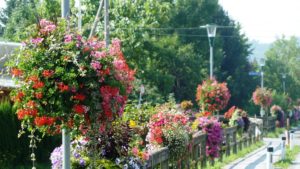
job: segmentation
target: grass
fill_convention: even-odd
[[[276,126],[275,131],[271,132],[268,132],[265,137],[270,138],[279,138],[280,135],[284,133],[286,129],[284,128],[277,128]]]
[[[216,161],[218,162],[215,162],[214,166],[210,165],[207,166],[206,169],[220,169],[224,167],[226,165],[240,158],[245,156],[250,153],[263,146],[264,144],[261,140],[260,142],[256,142],[258,143],[252,145],[248,147],[243,149],[236,154],[232,154],[229,156],[225,156],[224,155],[223,160],[222,162]]]
[[[291,151],[289,148],[286,152],[286,156],[285,160],[281,160],[275,163],[274,166],[278,168],[284,169],[288,169],[288,168],[292,163],[295,159],[297,154],[299,154],[300,152],[300,146],[295,146]]]

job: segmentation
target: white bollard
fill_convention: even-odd
[[[294,145],[294,130],[291,130],[290,133],[290,149],[293,149]]]
[[[272,161],[272,157],[274,149],[273,147],[269,147],[267,148],[266,161],[266,169],[273,169]]]
[[[289,138],[290,134],[289,136],[289,130],[285,130],[286,144],[285,142],[286,146],[288,146],[290,142]]]
[[[286,137],[282,137],[281,150],[281,160],[284,160],[285,158],[285,147]]]

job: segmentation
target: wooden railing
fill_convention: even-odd
[[[214,164],[214,161],[208,160],[205,153],[206,149],[206,141],[207,135],[199,131],[193,135],[192,140],[187,148],[187,153],[180,157],[172,157],[167,147],[162,148],[150,154],[149,159],[147,162],[147,168],[156,168],[160,169],[175,168],[205,168],[208,164],[206,163]],[[249,127],[247,132],[239,135],[238,132],[237,127],[231,127],[223,129],[223,140],[222,148],[220,151],[220,157],[216,160],[222,161],[223,157],[231,154],[235,154],[242,149],[251,145],[262,138],[260,135],[257,135],[256,128],[262,128],[264,127],[261,119],[257,119],[252,121]],[[273,126],[275,126],[275,122],[273,119],[269,119],[268,123],[270,126],[265,127],[268,131],[273,130]]]
[[[276,118],[271,116],[269,117],[267,117],[263,118],[263,130],[265,133],[268,132],[275,131],[276,123],[275,125]]]

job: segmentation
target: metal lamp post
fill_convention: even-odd
[[[213,77],[213,50],[214,40],[216,35],[217,25],[212,25],[208,24],[204,26],[201,26],[201,28],[206,28],[209,42],[210,50],[210,79],[214,78]]]
[[[62,135],[63,153],[63,161],[62,168],[65,169],[69,169],[71,168],[70,157],[70,132],[65,128],[63,128],[62,131]],[[70,12],[69,14],[70,8],[70,1],[68,0],[61,0],[61,14],[62,18],[68,19]]]
[[[261,72],[261,87],[263,90],[264,86],[264,77],[263,66],[265,66],[265,59],[264,58],[260,58],[259,60],[259,64]],[[261,117],[263,117],[265,114],[265,112],[262,106],[261,105],[260,112]]]
[[[140,93],[139,97],[138,106],[137,105],[138,109],[140,109],[142,100],[142,96],[145,92],[145,88],[144,85],[141,85],[140,88]]]
[[[265,59],[264,58],[260,58],[259,63],[260,68],[261,72],[261,88],[264,88],[264,77],[263,66],[265,66]]]
[[[286,77],[286,73],[282,73],[283,85],[283,93],[285,93],[286,89],[286,85],[285,81]]]

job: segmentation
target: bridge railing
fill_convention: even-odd
[[[192,140],[186,149],[186,153],[180,157],[173,157],[169,152],[168,148],[164,147],[155,151],[151,153],[147,162],[147,168],[167,169],[168,168],[205,168],[208,164],[208,163],[213,165],[214,161],[206,158],[206,143],[207,135],[199,130],[193,135]],[[242,134],[237,134],[241,132],[235,127],[231,127],[223,129],[223,142],[222,147],[220,151],[220,157],[216,160],[222,161],[223,157],[231,154],[235,154],[242,149],[251,145],[262,138],[259,133],[257,133],[259,129],[263,129],[264,127],[269,131],[273,130],[273,126],[275,126],[275,120],[270,118],[268,122],[268,126],[263,126],[262,119],[251,120],[251,122],[247,132],[245,132]]]

